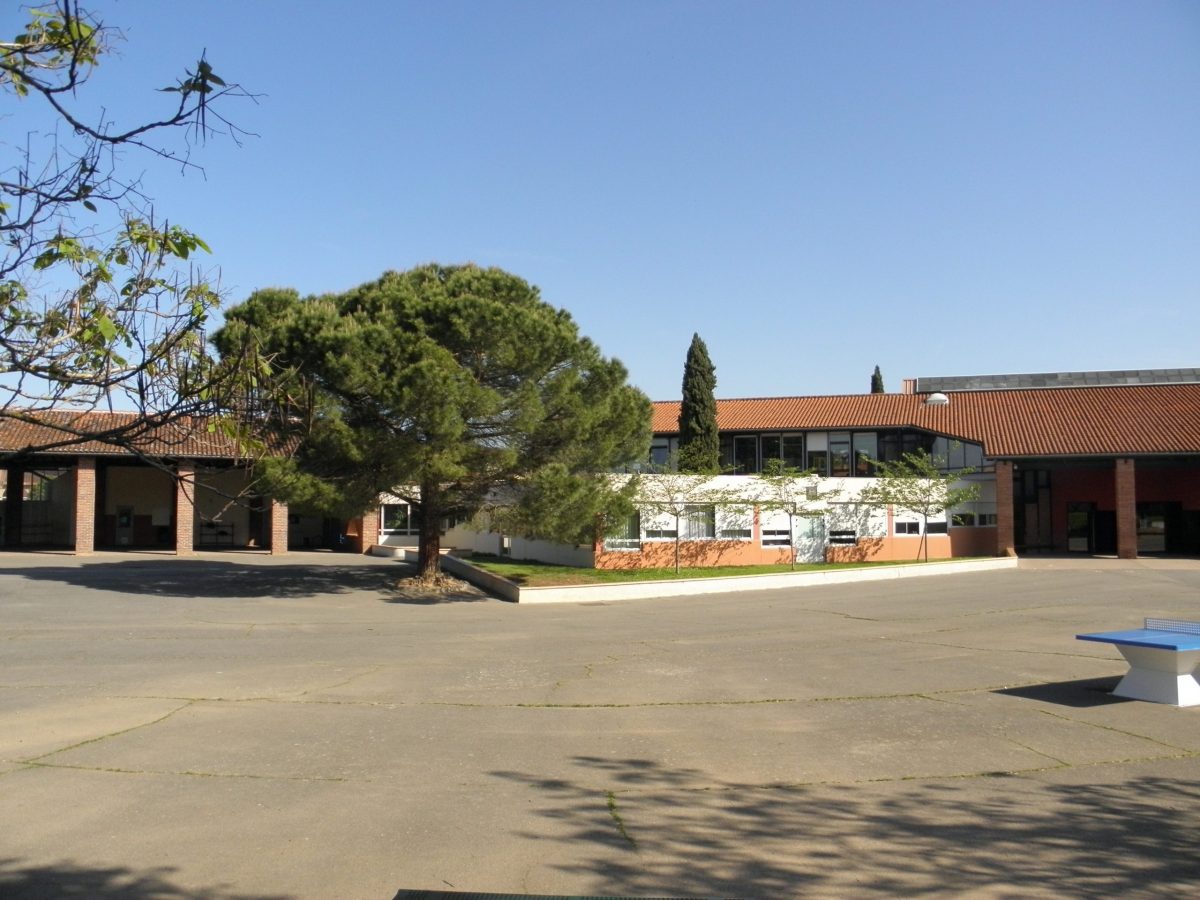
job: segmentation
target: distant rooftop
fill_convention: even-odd
[[[1096,372],[1077,372],[921,377],[905,380],[904,393],[919,393],[1050,388],[1169,384],[1174,383],[1200,383],[1200,368],[1174,368],[1170,369],[1134,369]]]

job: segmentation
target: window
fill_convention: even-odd
[[[920,523],[915,521],[895,521],[895,535],[920,535]]]
[[[804,436],[800,434],[789,434],[777,435],[760,435],[761,463],[760,470],[769,460],[780,459],[786,467],[804,469]]]
[[[701,540],[716,538],[715,513],[715,505],[706,505],[689,505],[684,508],[678,518],[678,530],[676,527],[674,514],[667,512],[659,512],[654,515],[651,527],[646,528],[644,536],[648,539],[665,539],[674,540],[677,536],[682,540]]]
[[[853,436],[854,465],[855,469],[854,474],[858,477],[869,477],[875,474],[875,462],[878,457],[878,447],[877,436],[875,432],[856,432]]]
[[[762,435],[760,438],[762,460],[764,467],[769,460],[782,459],[781,436],[777,435]]]
[[[734,472],[740,474],[750,474],[758,471],[758,439],[756,435],[738,435],[733,437]]]
[[[817,475],[824,476],[828,474],[828,435],[823,432],[811,432],[806,435],[806,468],[814,470]]]
[[[790,546],[791,542],[791,535],[787,529],[764,529],[762,532],[762,546]]]
[[[955,527],[984,527],[996,525],[995,501],[975,501],[956,508],[950,513],[951,525]]]
[[[851,445],[849,433],[832,433],[829,437],[829,474],[833,477],[849,477],[851,473]]]
[[[684,513],[680,518],[680,528],[683,540],[691,540],[712,539],[716,536],[715,519],[715,505],[707,505],[694,505],[686,507]]]
[[[807,456],[808,460],[808,464],[807,468],[814,470],[817,475],[824,476],[828,474],[828,451],[824,449],[819,450],[810,450]]]
[[[725,540],[748,540],[752,538],[752,530],[747,528],[722,528],[720,532],[720,537]]]
[[[852,530],[829,530],[829,543],[843,545],[856,543],[856,531]]]
[[[657,468],[665,468],[668,464],[671,458],[672,440],[668,438],[663,437],[653,439],[650,450],[650,463]]]
[[[59,469],[25,471],[22,488],[22,497],[23,501],[45,502],[53,499],[54,481],[66,474],[67,470]]]
[[[931,454],[940,467],[945,470],[954,470],[966,468],[977,470],[981,469],[983,464],[982,449],[980,445],[943,437],[937,437],[933,441]]]
[[[382,504],[381,529],[384,534],[409,535],[419,535],[419,518],[407,503]]]
[[[894,462],[900,460],[901,434],[897,431],[878,433],[878,460],[885,462]]]
[[[926,528],[927,534],[947,534],[947,523],[944,521],[928,521]]]
[[[609,534],[605,536],[604,549],[608,551],[637,552],[641,547],[640,536],[641,522],[639,513],[635,512],[626,518]]]

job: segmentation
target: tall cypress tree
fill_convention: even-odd
[[[885,389],[880,367],[876,364],[871,379],[871,393],[885,393]]]
[[[710,359],[706,346],[698,334],[694,334],[687,353],[682,386],[682,399],[679,418],[679,438],[678,467],[681,472],[704,474],[717,474],[720,470],[720,454],[716,415],[716,402],[714,393],[716,385],[715,369]]]

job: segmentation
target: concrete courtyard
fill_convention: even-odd
[[[1200,562],[1040,561],[1009,571],[725,596],[528,607],[507,604],[471,591],[432,599],[394,588],[405,568],[393,560],[312,554],[282,558],[214,553],[192,560],[133,554],[91,557],[0,554],[0,897],[392,898],[400,890],[667,897],[1192,896],[1200,882],[1200,711],[1116,699],[1108,693],[1126,667],[1113,647],[1074,641],[1075,633],[1137,626],[1144,615],[1200,618]]]

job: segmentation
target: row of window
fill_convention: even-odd
[[[605,550],[638,551],[643,541],[674,540],[694,541],[701,540],[752,540],[753,530],[738,521],[718,525],[716,507],[710,503],[687,506],[676,523],[673,516],[655,515],[650,526],[643,531],[641,515],[636,512],[621,523],[619,527],[604,540]],[[977,501],[951,512],[949,521],[929,521],[927,534],[947,534],[949,527],[961,528],[994,526],[996,522],[995,502]],[[761,531],[761,546],[789,546],[792,542],[792,533],[776,521],[764,525]],[[922,522],[917,520],[897,520],[894,524],[894,535],[920,535]],[[829,543],[854,543],[857,537],[856,531],[829,531]]]
[[[923,452],[934,458],[944,470],[981,469],[984,465],[982,446],[911,430],[728,434],[720,435],[720,464],[723,470],[735,474],[751,474],[761,472],[768,461],[778,459],[790,467],[830,477],[870,477],[875,474],[876,462],[896,462],[906,454]],[[669,465],[677,448],[677,437],[656,437],[652,443],[650,463],[659,468]]]

